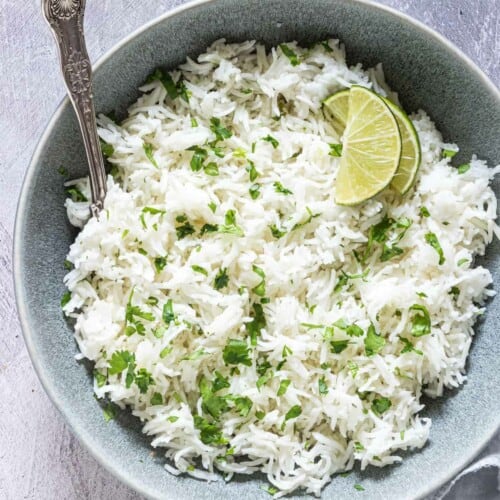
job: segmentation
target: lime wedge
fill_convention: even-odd
[[[350,89],[346,89],[337,92],[327,98],[323,102],[323,112],[328,121],[331,123],[337,133],[341,135],[345,128],[348,116],[349,102]]]
[[[336,181],[336,187],[335,200],[337,204],[346,205],[353,205],[358,204],[374,196],[388,186],[397,170],[401,155],[401,137],[396,119],[388,106],[381,97],[370,90],[360,86],[352,86],[349,95],[347,122],[343,137],[343,149]]]
[[[388,105],[391,111],[394,115],[398,124],[402,142],[402,151],[399,166],[391,182],[391,186],[397,190],[402,196],[408,191],[414,182],[421,160],[421,150],[418,135],[411,121],[405,112],[398,106],[393,103],[388,99],[384,98],[384,102]]]

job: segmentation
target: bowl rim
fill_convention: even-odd
[[[55,125],[69,102],[69,97],[65,96],[58,105],[55,111],[48,121],[33,153],[23,180],[16,210],[13,243],[13,278],[17,311],[25,344],[33,367],[44,390],[78,440],[97,462],[121,482],[140,494],[151,499],[159,498],[150,486],[139,486],[97,450],[93,448],[86,431],[80,428],[80,424],[71,417],[71,410],[65,406],[54,389],[51,381],[37,355],[36,343],[32,334],[23,293],[21,268],[22,230],[25,218],[25,210],[28,198],[28,191],[35,173],[35,166],[38,162],[45,145]],[[350,0],[350,2],[374,10],[382,11],[418,29],[464,62],[468,67],[496,97],[500,105],[500,90],[484,72],[475,64],[471,58],[445,37],[422,22],[394,8],[378,3],[374,0]],[[93,72],[109,59],[120,49],[132,40],[146,31],[169,18],[203,5],[217,2],[219,0],[193,0],[169,10],[145,23],[121,39],[96,60],[92,66]],[[487,431],[478,445],[471,449],[469,453],[460,460],[458,464],[436,478],[434,482],[423,485],[415,498],[422,499],[438,489],[454,477],[477,457],[500,429],[500,415],[497,425]]]

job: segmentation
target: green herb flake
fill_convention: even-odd
[[[94,369],[93,372],[94,379],[97,386],[99,388],[103,387],[106,384],[107,380],[107,376],[101,373],[96,369]]]
[[[191,120],[191,127],[193,128],[198,127],[198,123],[196,119],[197,118],[192,117]]]
[[[220,290],[223,288],[227,287],[227,286],[229,282],[229,277],[227,273],[227,268],[220,268],[215,277],[213,285],[216,290]]]
[[[463,174],[467,172],[470,168],[470,164],[463,164],[457,167],[457,173],[459,174]]]
[[[283,53],[289,60],[292,66],[296,66],[300,64],[299,58],[293,50],[285,44],[280,44],[279,46]]]
[[[273,496],[277,493],[278,493],[279,490],[273,486],[268,486],[270,487],[265,486],[261,486],[260,489],[268,493]]]
[[[265,412],[263,411],[257,410],[255,413],[255,415],[258,420],[262,420],[265,416]]]
[[[376,332],[375,328],[373,324],[371,324],[367,331],[367,334],[364,340],[365,352],[367,356],[371,356],[376,354],[380,352],[386,343],[385,339],[378,334]]]
[[[400,340],[404,345],[403,349],[401,350],[401,354],[412,352],[419,355],[423,355],[422,351],[415,348],[411,341],[403,337],[399,337]]]
[[[200,171],[203,167],[204,161],[208,158],[208,154],[207,150],[196,145],[188,148],[189,151],[193,151],[193,155],[190,161],[190,166],[192,171],[196,172]]]
[[[363,336],[364,332],[362,328],[355,324],[353,324],[348,326],[345,330],[345,331],[348,336],[354,337],[358,337]]]
[[[445,260],[444,253],[437,237],[433,232],[426,233],[425,240],[436,252],[437,252],[439,257],[439,261],[438,264],[440,265],[444,264]]]
[[[173,309],[173,303],[172,299],[168,299],[168,301],[164,304],[162,314],[162,319],[168,326],[173,320],[174,322],[176,317]]]
[[[277,181],[273,183],[274,189],[275,187],[275,192],[282,194],[287,195],[293,194],[293,192],[282,185],[281,182]]]
[[[380,416],[388,410],[392,405],[392,403],[390,399],[383,397],[379,398],[375,398],[372,402],[371,408],[374,413],[378,416]]]
[[[205,174],[211,176],[217,176],[219,175],[219,171],[218,166],[215,162],[211,162],[207,164],[206,164],[203,168]]]
[[[108,374],[111,375],[119,374],[131,366],[135,369],[135,354],[131,353],[128,351],[115,351],[112,355],[109,361],[108,366]]]
[[[355,378],[359,370],[359,366],[354,362],[351,360],[350,359],[347,363],[347,366],[353,378]]]
[[[200,348],[188,355],[183,357],[182,360],[187,361],[194,361],[208,354],[203,348]]]
[[[63,308],[68,304],[71,299],[72,295],[70,291],[66,290],[68,291],[65,291],[61,298],[60,302],[61,308]]]
[[[354,488],[358,491],[365,491],[365,489],[362,485],[358,484],[354,484]]]
[[[287,234],[287,231],[283,229],[277,228],[279,227],[275,224],[271,225],[270,224],[269,228],[271,231],[272,236],[277,239],[279,239]]]
[[[228,234],[241,237],[244,236],[243,230],[236,223],[236,211],[231,209],[226,212],[225,217],[225,224],[218,227],[218,231],[221,233]]]
[[[458,152],[459,151],[453,150],[443,149],[442,152],[442,158],[453,158]]]
[[[324,377],[322,377],[318,380],[318,384],[319,394],[322,395],[326,395],[328,392],[328,387],[327,385]]]
[[[300,405],[293,405],[288,411],[285,416],[284,422],[285,420],[285,422],[291,419],[294,419],[301,415],[302,411],[302,409]]]
[[[255,166],[254,162],[250,160],[248,160],[248,164],[245,168],[248,173],[249,173],[249,177],[251,182],[254,182],[259,175],[260,175]]]
[[[237,397],[233,399],[233,401],[235,408],[239,413],[242,417],[246,417],[250,413],[252,406],[252,401],[247,397]]]
[[[167,260],[168,256],[159,256],[154,259],[154,265],[157,273],[159,273],[165,268],[167,264]]]
[[[260,195],[260,184],[256,183],[255,183],[250,186],[249,191],[250,196],[253,200],[257,199]]]
[[[116,417],[117,411],[115,405],[114,405],[110,402],[108,402],[106,406],[103,409],[103,413],[105,421],[108,422],[112,420]]]
[[[328,41],[324,40],[326,41],[323,41],[319,42],[322,47],[323,47],[325,51],[330,53],[334,51],[333,50],[330,46]]]
[[[163,359],[169,354],[172,352],[173,348],[170,346],[166,346],[165,349],[164,347],[160,353],[160,358]]]
[[[261,335],[261,330],[266,327],[266,320],[264,314],[262,304],[254,303],[251,310],[250,315],[252,317],[252,321],[245,324],[246,331],[249,336],[251,341],[251,345],[255,346],[257,343],[257,337]]]
[[[208,276],[208,271],[204,268],[202,266],[196,265],[192,265],[191,268],[194,272]]]
[[[208,205],[209,209],[213,212],[211,213],[215,213],[217,206],[215,202],[210,202]]]
[[[284,379],[280,381],[280,384],[277,392],[277,396],[283,396],[286,392],[292,380]]]
[[[153,148],[152,144],[148,143],[143,143],[143,149],[147,158],[150,162],[155,168],[159,168],[157,163],[155,159],[154,158],[153,152]]]
[[[216,138],[217,141],[221,141],[229,138],[232,136],[232,132],[228,129],[222,126],[221,124],[221,120],[218,118],[214,117],[210,119],[210,130],[215,134]]]
[[[418,304],[414,304],[410,307],[410,311],[418,311],[411,319],[412,323],[411,334],[416,337],[420,337],[431,333],[431,322],[429,313],[426,307],[422,305]]]
[[[267,136],[262,138],[261,140],[267,142],[269,142],[275,150],[279,145],[279,141],[270,135],[268,134]]]
[[[100,137],[99,141],[100,143],[100,147],[103,157],[108,158],[114,154],[114,147],[110,144],[106,142],[102,139]]]
[[[150,401],[151,405],[155,406],[156,405],[162,405],[163,403],[163,397],[161,393],[155,392],[152,396]]]
[[[227,441],[223,437],[221,430],[214,424],[210,423],[204,418],[196,414],[193,419],[195,428],[200,431],[200,439],[204,444],[211,445],[221,445],[226,444]]]
[[[420,216],[428,218],[429,216],[430,218],[430,213],[428,209],[424,206],[422,206],[419,212]]]
[[[207,233],[217,232],[219,230],[219,226],[216,224],[205,223],[202,227],[200,231],[200,235],[202,236]]]
[[[68,171],[64,166],[60,166],[58,169],[58,173],[62,176],[66,176],[68,175]]]
[[[357,451],[364,451],[365,449],[365,447],[360,442],[356,441],[355,443],[354,441],[354,450]]]
[[[224,348],[223,353],[223,359],[226,365],[235,365],[242,364],[246,366],[251,366],[252,363],[249,355],[250,351],[248,346],[246,342],[242,340],[236,339],[230,339]]]
[[[142,368],[135,374],[135,382],[139,389],[141,394],[145,394],[147,392],[149,385],[154,384],[154,380],[150,372],[146,368]]]
[[[212,392],[218,392],[218,391],[223,389],[224,388],[229,388],[230,386],[230,382],[229,384],[228,378],[226,378],[221,374],[217,371],[215,371],[215,377],[212,383]]]
[[[176,217],[177,222],[182,224],[176,227],[176,233],[179,240],[184,238],[195,233],[195,229],[191,223],[187,220],[187,216],[185,214],[181,214]]]
[[[72,186],[65,189],[66,193],[70,196],[73,202],[87,202],[88,200],[86,196],[75,186]]]
[[[457,263],[457,266],[460,267],[468,263],[469,263],[469,259],[465,258],[461,258],[463,259],[459,259]]]
[[[335,354],[339,354],[345,350],[348,346],[349,342],[348,340],[331,340],[330,343],[330,351]]]
[[[339,144],[329,143],[330,150],[329,155],[333,157],[341,157],[342,153],[342,144]]]

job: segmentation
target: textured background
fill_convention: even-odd
[[[43,391],[36,377],[25,349],[16,315],[11,276],[11,251],[15,209],[24,173],[36,144],[49,118],[64,94],[54,43],[40,13],[40,1],[0,0],[0,303],[0,499],[112,499],[120,500],[140,498],[136,494],[105,472],[73,436]],[[500,84],[500,0],[383,0],[379,2],[394,7],[422,21],[447,37],[477,63],[496,84]],[[94,60],[133,30],[169,9],[185,2],[180,0],[87,0],[86,33],[90,57]],[[467,476],[453,488],[447,499],[500,499],[494,470],[484,470]],[[500,434],[483,454],[500,452]]]

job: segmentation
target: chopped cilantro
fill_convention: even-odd
[[[271,231],[273,237],[277,239],[279,239],[287,234],[287,231],[279,228],[278,227],[276,224],[272,224],[274,225],[269,226],[269,228]]]
[[[289,60],[292,66],[296,66],[300,64],[300,62],[298,57],[292,49],[285,44],[280,44],[279,46],[283,53]]]
[[[167,416],[167,420],[172,423],[174,423],[180,418],[177,416],[173,415],[168,417]]]
[[[163,403],[163,397],[161,393],[155,392],[152,396],[150,401],[151,405],[162,405]]]
[[[245,417],[249,414],[252,407],[252,401],[247,397],[237,397],[233,399],[234,406],[235,404],[235,409],[239,412],[241,416]]]
[[[458,174],[463,174],[467,172],[470,168],[470,164],[463,164],[459,166],[458,166],[457,170]]]
[[[171,99],[175,99],[179,96],[187,102],[189,102],[190,93],[185,86],[184,82],[180,79],[176,84],[173,80],[170,74],[168,73],[165,74],[159,67],[154,72],[147,77],[146,83],[150,83],[153,81],[157,80],[161,82],[168,95]]]
[[[215,162],[211,162],[207,164],[203,167],[203,169],[205,174],[211,176],[215,176],[219,175],[219,170],[217,165]]]
[[[135,354],[131,353],[128,351],[115,351],[112,355],[109,361],[108,366],[108,371],[109,375],[119,374],[131,366],[135,367]]]
[[[232,153],[233,157],[238,158],[246,158],[246,152],[244,149],[240,148],[236,148]]]
[[[353,378],[355,378],[358,372],[359,368],[359,366],[351,360],[349,360],[347,364],[347,366],[350,371]]]
[[[197,118],[192,117],[191,120],[191,127],[193,128],[198,127],[198,123],[196,119]]]
[[[117,413],[116,406],[114,405],[110,402],[108,402],[106,406],[103,409],[103,413],[105,421],[108,422],[114,419],[115,418]]]
[[[66,176],[68,175],[68,171],[65,167],[61,165],[58,169],[58,173],[62,176]]]
[[[277,392],[277,396],[281,396],[285,394],[292,380],[284,379],[280,381],[280,384]]]
[[[328,393],[328,387],[327,385],[324,377],[321,377],[318,381],[319,394],[324,395]]]
[[[351,336],[359,337],[363,335],[364,333],[363,329],[357,325],[353,324],[348,326],[345,330],[347,335],[353,337]]]
[[[294,194],[293,193],[293,192],[282,185],[281,182],[276,181],[273,184],[274,187],[276,192],[279,193],[286,195]]]
[[[166,267],[167,263],[167,257],[169,256],[159,256],[154,259],[154,265],[157,272],[158,273],[159,273]]]
[[[365,489],[362,485],[358,484],[354,484],[354,488],[358,491],[365,491]]]
[[[266,320],[264,314],[262,305],[255,302],[252,306],[252,310],[250,314],[252,318],[251,322],[245,324],[245,326],[247,333],[250,337],[251,341],[251,345],[257,345],[257,337],[260,336],[261,330],[266,327]]]
[[[330,351],[335,354],[339,354],[343,351],[348,347],[349,341],[347,340],[331,340],[330,343]]]
[[[421,298],[427,298],[427,295],[423,292],[416,292],[416,295]]]
[[[146,368],[142,368],[138,370],[135,376],[135,382],[139,389],[141,394],[143,394],[147,392],[149,385],[154,384],[154,380],[150,372]]]
[[[400,340],[404,345],[403,349],[401,350],[401,354],[412,352],[419,355],[423,355],[422,351],[415,348],[413,344],[407,339],[403,337],[399,337]]]
[[[430,217],[430,213],[428,209],[424,206],[422,206],[419,212],[420,216],[425,217]]]
[[[433,232],[428,232],[430,233],[426,233],[425,238],[426,242],[437,252],[439,257],[439,262],[437,264],[442,265],[445,261],[444,253],[437,237]]]
[[[212,383],[212,390],[214,393],[224,388],[229,388],[230,384],[227,378],[223,377],[218,371],[215,371],[215,377]]]
[[[74,266],[73,267],[73,263],[66,259],[64,261],[64,268],[67,270],[72,270]]]
[[[176,232],[178,239],[182,239],[189,235],[195,233],[195,229],[192,225],[187,219],[187,217],[184,213],[176,217],[176,221],[182,225],[176,226]]]
[[[160,353],[160,358],[163,359],[169,354],[171,353],[173,348],[170,346],[166,346]]]
[[[153,148],[152,144],[148,143],[143,143],[143,149],[147,158],[155,168],[159,168],[153,154]]]
[[[168,299],[168,301],[164,304],[162,314],[162,319],[168,326],[173,320],[174,322],[176,317],[173,309],[173,303],[172,299]]]
[[[66,193],[71,197],[72,201],[77,202],[87,202],[88,200],[86,196],[75,186],[72,186],[65,189]]]
[[[104,157],[108,158],[113,155],[114,151],[114,147],[110,144],[104,141],[103,139],[99,138],[100,145],[101,151]]]
[[[465,258],[461,258],[463,259],[458,260],[457,265],[458,266],[460,267],[469,262],[469,259]]]
[[[258,171],[256,169],[254,162],[250,160],[248,160],[248,164],[246,167],[247,172],[249,173],[249,177],[251,182],[254,182],[259,175],[260,175]]]
[[[101,373],[96,369],[94,369],[93,372],[94,377],[97,387],[102,387],[106,384],[107,380],[107,376]]]
[[[285,422],[291,419],[294,419],[301,415],[302,411],[302,409],[300,405],[293,405],[288,411],[285,416],[284,422],[285,420]]]
[[[209,423],[206,419],[196,414],[193,419],[194,421],[194,427],[200,431],[200,438],[203,443],[209,445],[219,445],[226,444],[227,441],[224,438],[220,429],[214,424]]]
[[[445,158],[453,158],[458,152],[459,151],[453,150],[443,149],[442,152],[442,157]]]
[[[217,206],[215,202],[210,202],[208,205],[208,206],[212,212],[213,213],[215,213]]]
[[[258,420],[262,420],[265,416],[265,412],[263,411],[257,410],[255,413],[255,415]]]
[[[193,172],[197,172],[201,170],[204,162],[207,158],[208,154],[206,149],[200,147],[195,145],[187,149],[194,152],[190,162],[190,166]]]
[[[312,221],[312,219],[319,217],[322,214],[320,213],[313,214],[310,208],[306,206],[306,210],[308,214],[308,218],[304,221],[299,223],[294,224],[294,225],[291,230],[293,231],[302,227],[308,224]]]
[[[200,348],[188,355],[183,357],[182,360],[193,361],[198,359],[207,354],[209,354],[202,348]]]
[[[355,451],[361,451],[365,450],[365,447],[360,442],[356,441],[355,443],[354,441],[354,447]]]
[[[200,391],[202,399],[202,410],[210,414],[214,419],[219,419],[222,413],[228,411],[229,407],[228,402],[228,398],[224,396],[219,396],[215,395],[213,389],[207,379],[204,376],[200,381]]]
[[[226,365],[233,365],[242,364],[246,366],[251,366],[252,363],[249,354],[249,349],[247,344],[245,341],[237,339],[230,339],[224,348],[223,353],[223,359]]]
[[[215,134],[216,138],[217,141],[221,141],[230,138],[232,135],[231,131],[221,125],[221,122],[219,118],[214,117],[210,119],[210,130]]]
[[[328,41],[327,40],[319,42],[322,45],[326,52],[333,52],[333,50],[330,46]]]
[[[243,230],[236,223],[236,213],[233,209],[226,211],[225,218],[225,224],[218,227],[218,231],[221,233],[230,234],[237,236],[244,236]]]
[[[208,276],[208,271],[204,268],[202,266],[196,265],[192,265],[191,268],[194,272],[202,274],[206,276]]]
[[[335,144],[331,143],[329,144],[330,150],[329,155],[333,157],[340,157],[342,154],[342,144]]]
[[[70,291],[66,290],[62,296],[60,303],[61,307],[63,308],[68,304],[71,299],[72,294],[71,293]]]
[[[213,286],[216,290],[220,290],[223,288],[227,287],[227,286],[229,282],[229,277],[227,274],[227,268],[220,268],[218,272],[215,277]]]
[[[205,223],[202,227],[200,231],[200,235],[203,235],[207,233],[216,232],[219,230],[219,226],[217,224],[213,224]]]
[[[256,183],[255,183],[251,185],[249,189],[249,193],[251,197],[253,200],[257,199],[260,195],[260,184]]]
[[[158,304],[158,300],[157,298],[153,296],[149,296],[147,300],[146,301],[147,304],[151,306],[156,306]]]
[[[411,334],[416,337],[420,337],[431,333],[431,322],[429,313],[426,307],[422,305],[418,304],[414,304],[410,307],[410,311],[418,311],[412,318],[412,325]]]
[[[264,141],[269,142],[275,150],[279,145],[279,141],[270,135],[268,134],[267,136],[262,138],[261,140]]]
[[[367,331],[367,334],[364,340],[365,352],[367,356],[371,356],[379,353],[386,343],[384,338],[377,334],[375,328],[373,324],[371,324]]]
[[[260,489],[268,493],[273,496],[277,493],[278,493],[279,490],[273,486],[265,487],[267,486],[261,486]]]
[[[392,405],[392,403],[390,399],[383,397],[379,398],[375,398],[372,402],[371,408],[374,413],[378,416],[380,416],[389,409]]]

